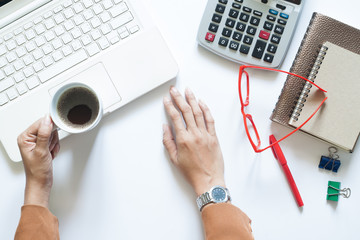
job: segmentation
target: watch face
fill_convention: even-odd
[[[216,187],[216,189],[215,187],[212,191],[212,196],[214,200],[220,202],[224,201],[226,197],[226,193],[224,189]]]

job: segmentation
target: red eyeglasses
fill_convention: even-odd
[[[241,112],[243,116],[244,124],[246,133],[251,144],[255,152],[261,152],[269,148],[283,140],[291,135],[297,131],[309,121],[318,111],[325,101],[326,101],[327,97],[325,97],[312,115],[304,122],[298,127],[285,136],[281,138],[277,141],[266,147],[261,148],[261,142],[259,134],[254,122],[251,114],[246,113],[246,108],[249,104],[249,94],[250,90],[249,83],[249,74],[244,70],[247,68],[259,69],[278,72],[285,73],[297,77],[306,81],[310,83],[316,87],[324,93],[328,91],[321,88],[313,82],[299,75],[281,70],[274,69],[262,67],[242,65],[240,66],[238,83],[238,87],[239,95],[241,106]],[[244,80],[244,75],[246,78],[245,87],[246,95],[245,102],[243,97],[241,84]],[[256,138],[254,142],[254,137]]]

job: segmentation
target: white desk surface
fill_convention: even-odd
[[[146,2],[178,62],[180,69],[178,78],[160,87],[105,118],[96,129],[88,133],[69,137],[61,142],[61,151],[54,163],[54,184],[50,201],[51,210],[59,219],[61,239],[204,239],[200,215],[195,204],[195,194],[179,173],[170,163],[162,143],[162,125],[167,119],[162,103],[163,96],[167,95],[170,84],[176,85],[182,92],[187,85],[208,104],[216,121],[216,126],[224,157],[226,182],[232,194],[233,202],[251,217],[255,238],[259,240],[348,239],[359,239],[358,225],[360,194],[360,149],[358,145],[353,154],[340,152],[342,163],[339,173],[318,170],[320,155],[327,155],[328,145],[301,133],[297,133],[280,144],[282,148],[305,204],[302,210],[298,208],[282,170],[269,149],[259,155],[254,153],[245,135],[237,92],[238,65],[221,58],[198,46],[196,39],[197,29],[207,1],[203,0],[151,0]],[[12,239],[19,220],[25,180],[22,163],[12,163],[0,147],[0,239]],[[324,1],[306,1],[293,41],[281,69],[289,70],[313,12],[317,11],[360,29],[359,14],[360,2],[355,0],[338,1],[328,0]],[[252,102],[258,128],[266,130],[278,136],[286,132],[287,128],[271,122],[269,117],[285,80],[281,74],[272,73],[252,79],[252,91],[256,94],[267,94],[268,101]],[[326,201],[327,184],[329,180],[340,181],[342,187],[350,187],[353,195],[348,199],[340,198],[338,203]]]

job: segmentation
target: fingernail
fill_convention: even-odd
[[[190,95],[194,95],[194,94],[189,87],[186,87],[186,91],[185,89],[186,93],[186,94]]]
[[[173,85],[170,90],[172,93],[178,93],[178,91]]]
[[[166,96],[164,96],[163,101],[165,103],[171,102],[170,101],[170,99]]]
[[[203,101],[200,99],[199,98],[198,103],[203,106],[205,105]]]

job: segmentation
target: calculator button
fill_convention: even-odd
[[[270,33],[265,31],[261,30],[259,36],[261,38],[265,40],[268,40],[270,36]]]
[[[277,19],[273,16],[269,15],[267,15],[267,19],[271,21],[275,21]]]
[[[275,45],[271,44],[270,43],[267,49],[267,51],[271,53],[275,53],[277,49],[277,47]]]
[[[235,0],[235,2],[243,3],[243,0]]]
[[[233,8],[240,9],[241,7],[241,5],[237,3],[233,3],[232,6]]]
[[[238,22],[236,26],[236,29],[242,32],[245,30],[246,26],[247,25],[239,22]]]
[[[269,13],[274,15],[278,15],[278,11],[277,11],[273,9],[269,9]]]
[[[208,30],[216,33],[218,29],[218,25],[214,24],[215,23],[210,23]]]
[[[218,23],[220,23],[222,18],[222,16],[217,14],[214,14],[212,18],[212,21]]]
[[[238,42],[232,41],[231,40],[229,47],[231,49],[236,51],[237,50],[238,50],[240,44]]]
[[[228,29],[229,28],[224,28],[222,32],[222,35],[228,37],[230,37],[232,33],[232,30]]]
[[[219,45],[226,47],[228,44],[229,40],[225,38],[221,37],[220,37],[219,41]]]
[[[240,20],[245,21],[243,22],[248,22],[250,16],[248,14],[242,13],[240,15]]]
[[[286,8],[286,6],[280,4],[276,4],[276,7],[282,10],[285,10]]]
[[[260,21],[260,18],[254,17],[255,16],[251,17],[250,22],[252,25],[258,26]]]
[[[219,13],[224,13],[225,9],[225,6],[218,4],[217,5],[215,11]]]
[[[284,30],[284,27],[277,25],[276,26],[274,30],[275,33],[282,34]]]
[[[232,28],[234,27],[236,21],[228,18],[226,21],[225,25]]]
[[[243,11],[250,13],[252,12],[252,9],[247,7],[243,7]]]
[[[266,45],[266,42],[260,41],[262,40],[257,40],[255,47],[253,51],[252,56],[256,58],[261,59],[263,55]]]
[[[215,38],[215,34],[214,34],[208,32],[205,37],[205,41],[206,40],[210,42],[213,42]]]
[[[247,33],[251,35],[255,35],[257,29],[253,27],[249,26],[248,25],[247,32]]]
[[[241,41],[242,35],[242,34],[238,32],[234,32],[233,37],[232,37],[234,40]]]
[[[271,43],[272,42],[276,44],[280,44],[279,43],[281,39],[281,37],[274,35],[272,35],[271,39]]]
[[[228,1],[229,0],[219,0],[219,2],[226,5]]]
[[[272,63],[273,61],[274,56],[269,54],[265,54],[264,59],[265,63],[266,62]]]
[[[245,36],[243,40],[244,43],[251,45],[253,40],[253,38],[249,36]]]
[[[264,29],[271,31],[273,28],[274,24],[267,21],[265,22],[263,28],[264,26]]]
[[[280,17],[285,18],[283,19],[288,19],[289,17],[289,15],[284,13],[280,13]]]
[[[287,22],[286,21],[282,19],[278,19],[278,23],[284,25],[286,25]]]
[[[241,45],[240,50],[241,53],[248,54],[248,53],[250,49],[250,47],[245,45]]]
[[[262,16],[262,12],[255,10],[253,12],[254,15],[262,17],[260,16]]]
[[[239,13],[239,11],[237,10],[231,9],[229,12],[229,16],[236,19],[238,17]]]

